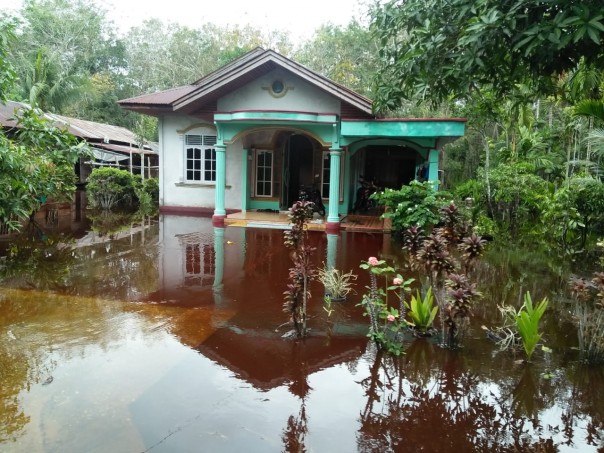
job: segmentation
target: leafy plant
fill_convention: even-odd
[[[604,272],[595,272],[590,280],[583,278],[573,278],[570,282],[572,293],[575,298],[575,314],[574,318],[578,327],[579,348],[582,356],[585,361],[590,364],[599,364],[604,362]]]
[[[440,221],[439,211],[445,200],[448,195],[446,192],[437,192],[434,188],[432,183],[427,181],[424,182],[412,181],[407,185],[398,190],[386,188],[383,192],[377,192],[372,195],[371,199],[375,200],[378,204],[386,207],[383,217],[392,219],[392,225],[395,230],[401,232],[405,229],[413,226],[417,226],[423,229],[427,229]]]
[[[516,324],[522,340],[524,349],[526,353],[529,362],[536,347],[543,334],[539,332],[539,323],[548,305],[548,301],[545,297],[535,308],[529,292],[524,294],[524,304],[518,312],[516,316]]]
[[[409,310],[408,314],[411,319],[410,325],[416,328],[421,333],[426,333],[432,326],[438,310],[438,306],[434,306],[434,300],[431,287],[422,299],[418,289],[416,296],[412,296],[411,301],[405,304]]]
[[[361,268],[369,271],[370,279],[370,285],[367,293],[363,295],[361,304],[370,320],[370,327],[368,335],[378,346],[396,355],[403,354],[403,347],[399,332],[405,327],[406,323],[398,309],[389,305],[388,296],[391,291],[397,291],[401,308],[404,307],[404,295],[413,279],[403,280],[399,273],[393,280],[393,286],[388,285],[389,276],[394,273],[394,268],[388,265],[385,260],[379,260],[375,257],[369,257],[368,261],[361,264]],[[377,277],[383,277],[385,283],[383,288],[378,286]]]
[[[352,280],[356,280],[357,276],[353,274],[352,270],[346,273],[335,268],[329,269],[325,267],[318,270],[318,278],[325,288],[326,296],[329,296],[331,300],[335,300],[344,299],[349,293],[353,291],[352,284],[353,286]]]
[[[311,262],[311,257],[315,248],[307,244],[307,230],[306,225],[313,215],[313,202],[299,201],[292,205],[289,211],[289,217],[293,228],[284,232],[284,242],[287,248],[291,249],[291,254],[293,265],[289,272],[289,282],[284,293],[285,299],[283,306],[284,311],[290,314],[297,336],[302,337],[307,334],[307,303],[310,297],[310,282],[314,277],[316,272]]]

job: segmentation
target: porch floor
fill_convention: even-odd
[[[278,212],[245,211],[227,215],[225,221],[225,225],[235,227],[288,229],[290,223],[287,212],[282,211]],[[379,215],[362,215],[350,214],[345,216],[341,216],[341,230],[372,233],[379,232],[391,232],[390,223],[388,220],[381,219]],[[325,231],[325,218],[320,217],[311,221],[308,225],[309,230],[316,231]]]

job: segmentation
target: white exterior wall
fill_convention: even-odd
[[[340,113],[340,102],[337,98],[327,95],[322,91],[301,79],[281,70],[275,70],[227,95],[218,100],[218,111],[223,112],[242,110],[272,110],[329,113]],[[275,79],[282,81],[288,91],[281,97],[275,97],[270,94],[269,88]]]
[[[160,132],[160,206],[167,206],[215,208],[215,184],[201,182],[197,183],[185,182],[184,167],[184,134],[179,132],[194,126],[200,126],[203,133],[216,134],[215,126],[207,124],[202,125],[199,119],[183,115],[172,115],[161,118],[159,126]],[[241,209],[242,169],[242,144],[238,142],[226,147],[226,179],[225,208],[230,209]]]
[[[242,87],[218,100],[218,111],[257,110],[272,110],[302,112],[340,113],[340,102],[337,98],[330,96],[303,80],[285,71],[278,69]],[[215,185],[210,183],[185,183],[184,166],[184,135],[182,131],[197,125],[201,127],[203,132],[215,134],[215,127],[211,124],[202,125],[201,121],[195,117],[179,114],[173,114],[160,118],[160,206],[202,208],[215,209]],[[226,147],[226,180],[225,209],[242,209],[242,186],[245,175],[242,175],[242,160],[243,146],[240,140]],[[282,81],[287,91],[282,97],[276,97],[270,93],[269,89],[274,80]]]

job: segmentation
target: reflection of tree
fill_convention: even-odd
[[[0,442],[18,438],[22,429],[28,424],[29,418],[20,405],[20,393],[29,391],[33,386],[42,384],[53,375],[57,366],[75,357],[84,357],[91,350],[89,346],[94,345],[105,352],[110,344],[121,343],[130,332],[117,327],[124,321],[124,314],[131,310],[144,315],[151,308],[150,322],[138,324],[146,340],[161,339],[165,333],[156,326],[164,320],[168,320],[174,316],[172,310],[165,310],[162,314],[157,306],[135,305],[129,307],[123,303],[91,298],[72,297],[44,292],[3,289],[0,294]]]
[[[577,420],[589,418],[586,429],[586,440],[587,444],[602,447],[602,440],[604,437],[604,416],[601,403],[604,392],[604,369],[600,367],[591,367],[583,365],[577,365],[568,368],[568,376],[571,383],[570,394],[567,400],[566,409],[562,417],[564,433],[568,445],[572,445],[573,441],[573,435]]]
[[[304,351],[305,346],[303,338],[298,340],[290,340],[294,342],[291,357],[292,363],[290,367],[293,371],[293,377],[289,387],[291,393],[299,397],[301,401],[301,407],[297,417],[291,415],[288,419],[287,426],[284,431],[282,438],[284,445],[284,451],[288,453],[301,453],[306,452],[305,437],[308,431],[308,422],[305,408],[306,398],[312,389],[308,383],[308,371]]]
[[[284,430],[282,438],[284,446],[283,451],[289,453],[302,453],[306,452],[305,437],[308,431],[305,407],[305,401],[303,400],[301,408],[298,417],[290,416],[288,420],[286,429]]]
[[[512,408],[498,403],[478,376],[467,371],[456,352],[441,351],[439,363],[429,363],[412,368],[409,362],[409,357],[394,359],[377,352],[370,368],[370,375],[361,382],[366,391],[367,403],[360,417],[360,428],[357,440],[359,451],[541,451],[557,451],[552,441],[529,436],[525,418],[516,416]],[[431,349],[424,344],[419,351],[413,351],[411,356],[425,360]],[[413,378],[404,375],[407,367],[412,369]]]
[[[25,234],[20,236],[11,243],[7,256],[0,260],[0,279],[4,286],[43,289],[59,290],[65,287],[65,279],[69,274],[69,270],[75,261],[71,246],[66,244],[65,239],[57,236],[41,238]]]

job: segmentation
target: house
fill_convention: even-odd
[[[158,154],[157,147],[152,143],[148,143],[143,146],[139,146],[139,140],[134,132],[122,127],[50,113],[42,112],[42,117],[57,127],[66,129],[73,135],[87,142],[92,151],[92,158],[88,160],[83,160],[76,166],[75,171],[78,176],[78,185],[84,185],[93,168],[103,166],[110,166],[128,170],[132,173],[141,175],[145,179],[151,177],[157,177],[158,169]],[[24,103],[12,101],[6,101],[5,105],[0,103],[0,126],[9,134],[20,127],[16,117],[20,110],[32,108]]]
[[[211,213],[216,226],[223,224],[227,213],[251,210],[287,210],[299,197],[300,189],[312,188],[318,190],[327,208],[327,231],[339,231],[341,217],[353,209],[360,178],[379,180],[380,186],[398,188],[415,178],[421,169],[426,168],[426,177],[437,184],[439,156],[442,146],[464,135],[465,120],[433,118],[395,119],[377,118],[372,112],[372,101],[273,51],[257,48],[191,84],[119,101],[122,108],[159,117],[160,152],[160,211],[166,213]]]

